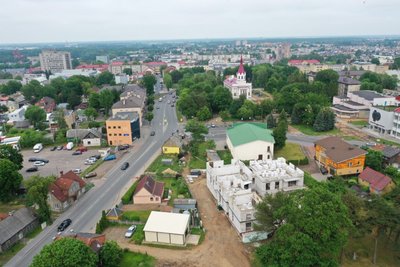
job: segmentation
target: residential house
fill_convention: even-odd
[[[138,113],[134,112],[117,112],[114,116],[110,118],[106,121],[107,138],[109,146],[114,146],[127,144],[131,145],[136,138],[140,138],[140,128],[139,117]]]
[[[162,153],[165,154],[179,154],[181,149],[181,142],[182,138],[178,135],[173,135],[163,144],[162,149]]]
[[[117,221],[121,219],[123,212],[124,211],[117,207],[114,207],[106,212],[106,219],[110,221]]]
[[[133,198],[133,203],[136,204],[161,204],[164,192],[164,183],[156,181],[151,177],[149,176],[145,176],[143,177],[142,177],[137,186],[134,193]]]
[[[347,77],[340,76],[338,80],[338,96],[347,96],[348,92],[353,92],[360,91],[361,82],[360,82],[357,80]]]
[[[8,108],[8,112],[12,113],[13,112],[19,108],[19,106],[17,102],[12,100],[11,101],[9,96],[0,96],[0,106],[6,106]]]
[[[13,124],[15,128],[25,128],[29,126],[30,124],[28,120],[26,120],[24,115],[28,107],[28,105],[24,105],[24,106],[8,114],[8,119],[9,119],[7,123],[9,124]]]
[[[0,252],[4,252],[10,248],[15,244],[22,239],[28,234],[38,227],[39,223],[38,219],[30,209],[26,208],[23,208],[11,213],[7,217],[0,221]]]
[[[358,182],[362,185],[368,187],[371,193],[380,194],[384,194],[390,192],[395,186],[395,185],[391,178],[379,172],[374,170],[369,167],[366,167],[363,171],[358,177]]]
[[[248,242],[253,238],[265,238],[265,236],[261,237],[253,228],[255,220],[255,204],[260,202],[262,198],[267,194],[274,194],[280,191],[286,192],[301,189],[303,188],[304,172],[292,164],[287,164],[285,158],[279,158],[276,160],[252,160],[248,167],[241,161],[234,158],[230,164],[225,165],[223,161],[215,157],[215,161],[208,161],[206,166],[207,186],[217,203],[224,211],[229,220],[237,232],[241,237],[243,242]]]
[[[243,160],[257,160],[272,159],[273,157],[275,140],[270,129],[267,129],[267,125],[262,123],[235,123],[232,127],[228,128],[227,135],[226,139],[227,145],[232,154],[233,158]]]
[[[112,109],[112,113],[113,117],[116,113],[123,112],[137,112],[139,116],[140,126],[142,125],[143,117],[145,106],[146,98],[146,94],[145,90],[140,87],[136,85],[127,85],[124,92],[121,93],[120,97],[120,101],[113,104]]]
[[[49,186],[48,202],[50,207],[53,211],[62,212],[64,211],[85,193],[85,187],[86,183],[77,175],[74,172],[70,171],[66,173],[61,172],[61,174],[59,178]]]
[[[326,169],[327,173],[331,175],[352,175],[361,173],[364,168],[365,159],[367,152],[364,150],[349,144],[338,137],[332,136],[319,140],[314,143],[315,149],[315,158],[317,162],[321,167]]]
[[[81,241],[86,245],[91,248],[94,252],[98,254],[105,243],[106,242],[106,238],[105,234],[84,233],[82,232],[66,232],[61,235],[56,236],[56,240],[58,240],[64,238],[71,238],[76,239]]]
[[[371,149],[382,152],[383,158],[383,165],[386,166],[392,166],[398,168],[399,168],[400,162],[400,148],[386,145],[380,144],[374,145],[376,146],[371,147]]]
[[[66,134],[67,140],[69,142],[81,142],[85,146],[101,146],[101,142],[102,136],[101,132],[95,128],[91,128],[93,129],[72,129],[68,130]]]
[[[36,106],[38,106],[42,108],[47,113],[51,113],[55,110],[56,106],[56,103],[54,99],[46,96],[46,97],[41,98],[36,104]]]

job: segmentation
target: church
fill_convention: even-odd
[[[243,63],[243,59],[241,56],[240,64],[236,77],[232,75],[225,79],[224,83],[224,87],[228,88],[232,95],[233,99],[237,99],[241,96],[239,95],[244,95],[247,99],[251,99],[252,97],[252,84],[246,82],[246,74]]]

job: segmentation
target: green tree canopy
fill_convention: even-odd
[[[55,241],[47,245],[42,249],[40,253],[35,256],[30,266],[33,267],[53,267],[55,266],[72,267],[80,266],[85,267],[97,267],[97,257],[90,247],[86,246],[82,241],[75,239],[66,237]]]
[[[365,160],[365,165],[368,166],[373,169],[380,172],[382,169],[383,155],[381,151],[377,151],[375,150],[369,149]]]
[[[11,198],[12,199],[14,193],[20,186],[22,180],[22,176],[18,171],[18,166],[16,165],[11,161],[7,159],[2,158],[0,161],[0,201],[8,202]]]
[[[38,176],[33,176],[24,182],[27,189],[27,200],[29,205],[33,205],[35,204],[39,206],[37,212],[40,222],[51,222],[51,211],[49,205],[47,201],[49,189],[49,185],[57,179],[53,176],[44,177]]]
[[[19,170],[22,169],[23,165],[23,157],[21,153],[10,145],[1,145],[0,148],[0,159],[7,159],[14,163]]]
[[[101,249],[100,252],[99,256],[100,260],[100,265],[104,267],[117,267],[119,266],[123,256],[123,251],[115,241],[107,241]]]
[[[171,75],[167,73],[165,73],[163,77],[163,80],[164,84],[166,87],[168,89],[172,88],[173,83]]]
[[[36,129],[40,127],[38,126],[46,120],[46,112],[41,108],[37,106],[29,106],[26,111],[25,114],[25,118],[29,120],[31,124],[33,124]]]
[[[196,141],[203,141],[204,139],[204,135],[208,134],[208,128],[202,123],[194,119],[188,121],[185,128],[186,130],[187,131],[192,133],[193,140]]]
[[[209,109],[209,108],[205,106],[203,107],[196,113],[196,117],[197,117],[199,121],[204,121],[208,120],[212,118],[212,114]]]
[[[107,84],[111,85],[115,83],[114,76],[111,72],[107,71],[105,71],[103,72],[97,76],[96,81],[96,85],[98,85],[98,86]]]
[[[143,76],[142,80],[142,84],[146,89],[147,95],[153,95],[154,93],[154,87],[157,82],[156,77],[154,75],[150,74],[147,74]]]

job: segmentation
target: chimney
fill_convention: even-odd
[[[124,98],[122,101],[123,105],[127,104],[126,103],[126,100]]]
[[[65,173],[63,171],[60,171],[60,176],[61,176]]]

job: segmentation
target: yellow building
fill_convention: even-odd
[[[140,126],[139,117],[137,113],[133,112],[118,112],[111,118],[106,121],[107,139],[109,145],[114,146],[127,144],[131,145],[135,138],[140,138]]]
[[[315,142],[315,158],[318,163],[327,170],[328,173],[332,175],[349,175],[358,174],[362,172],[364,168],[365,161],[365,157],[367,153],[365,150],[359,148],[349,144],[341,139],[337,137],[332,136],[319,140]]]
[[[179,138],[180,137],[174,136],[172,136],[166,141],[162,147],[162,153],[165,154],[178,154],[180,153],[181,145]]]
[[[389,177],[368,167],[358,176],[358,180],[359,184],[364,185],[362,186],[368,187],[371,193],[380,194],[385,194],[390,192],[395,186],[393,180]]]

